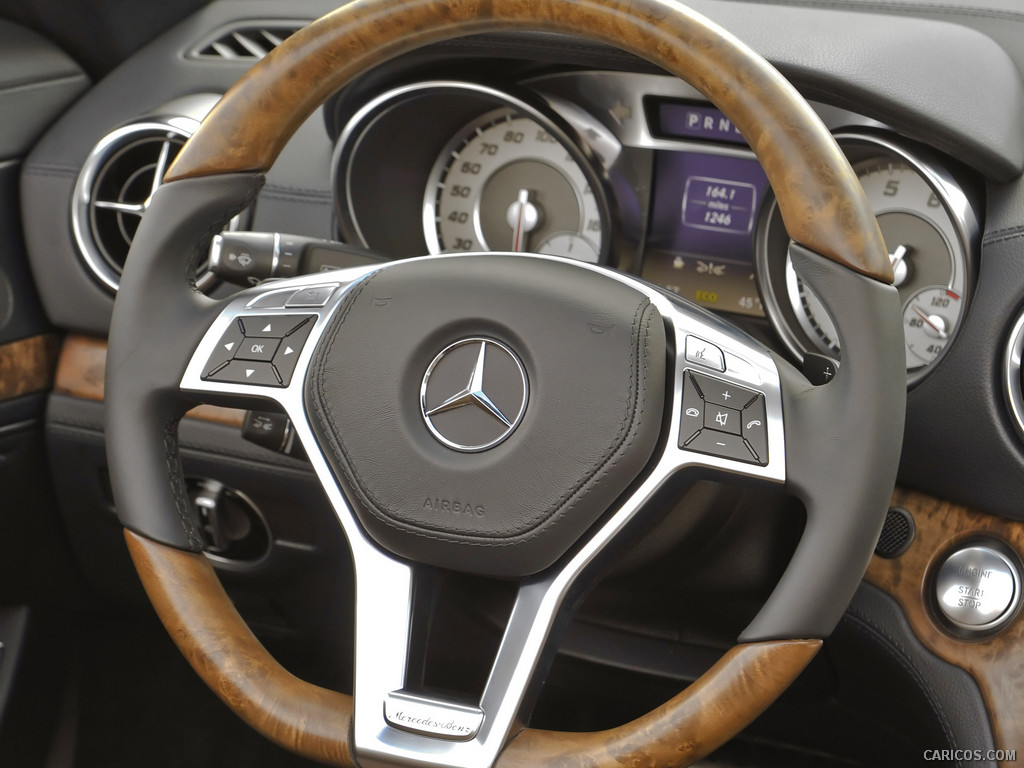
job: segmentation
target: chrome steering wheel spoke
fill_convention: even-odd
[[[372,271],[373,267],[359,267],[266,282],[241,292],[226,303],[201,340],[180,382],[182,391],[199,394],[218,404],[236,404],[258,399],[276,401],[295,422],[305,421],[302,390],[312,352],[326,325],[348,291]]]
[[[722,319],[682,300],[669,299],[659,309],[673,327],[676,353],[671,422],[663,460],[669,468],[698,467],[717,472],[776,483],[786,482],[786,460],[782,386],[776,361],[764,347]]]
[[[720,745],[766,708],[815,654],[858,584],[892,488],[906,391],[899,306],[878,228],[855,176],[812,111],[775,69],[698,14],[653,3],[582,2],[553,15],[545,4],[495,2],[457,8],[432,2],[369,3],[345,5],[287,42],[232,89],[179,154],[133,242],[110,329],[107,424],[112,488],[137,568],[155,606],[188,658],[229,706],[269,737],[302,754],[343,765],[492,767],[541,763],[689,765]],[[210,233],[254,199],[290,135],[330,95],[401,48],[510,28],[581,35],[587,40],[618,45],[691,82],[736,119],[769,176],[793,240],[823,255],[808,276],[844,336],[844,366],[820,394],[805,392],[758,344],[715,318],[627,276],[550,257],[508,254],[443,256],[265,286],[221,304],[201,300],[186,280]],[[787,572],[741,640],[694,688],[632,724],[597,734],[517,733],[561,626],[599,564],[635,535],[661,489],[684,473],[782,484],[821,508],[807,510],[814,531],[832,532],[835,519],[847,526],[817,548],[801,544]],[[173,431],[181,403],[202,400],[277,402],[290,418],[351,546],[357,586],[356,700],[296,680],[276,664],[243,625],[204,557],[184,490]],[[440,738],[385,719],[388,705],[431,707],[407,682],[418,573],[423,566],[518,580],[520,592],[479,702],[443,711],[481,724],[473,737]],[[452,352],[438,364],[439,397],[483,391],[505,416],[529,394],[526,416],[502,443],[483,449],[509,428],[484,407],[437,412],[438,430],[471,453],[456,453],[433,438],[420,416],[441,403],[415,391],[429,364],[448,344],[479,337],[479,367],[489,341],[507,342],[533,380],[512,390],[466,375],[474,362]],[[307,289],[336,278],[337,285],[317,307],[274,305],[273,290]],[[187,324],[198,308],[218,316],[208,328]],[[823,470],[820,481],[799,469],[800,459]],[[301,347],[285,341],[303,333]]]
[[[349,541],[356,573],[356,627],[354,751],[363,767],[402,764],[435,768],[481,768],[492,765],[509,739],[524,725],[558,635],[592,571],[602,563],[609,544],[633,524],[660,489],[681,471],[708,472],[777,483],[786,481],[781,385],[775,361],[761,346],[716,316],[622,274],[572,262],[575,268],[599,271],[644,293],[661,315],[670,341],[665,431],[648,469],[618,504],[554,566],[522,580],[483,692],[477,701],[444,699],[416,689],[408,680],[414,644],[414,605],[420,568],[380,548],[361,526],[309,423],[304,387],[315,349],[335,313],[345,311],[346,301],[380,265],[272,281],[240,293],[225,306],[197,348],[181,382],[181,389],[220,402],[274,401],[287,413]]]

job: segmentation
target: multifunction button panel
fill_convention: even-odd
[[[730,469],[772,479],[784,478],[780,394],[771,359],[741,338],[732,338],[727,328],[709,327],[711,340],[676,326],[684,335],[675,395],[679,398],[678,450],[748,466],[747,471],[733,465]],[[289,389],[310,336],[315,336],[324,316],[331,313],[340,298],[342,281],[296,285],[297,280],[286,280],[280,286],[268,285],[256,296],[240,300],[222,324],[215,325],[216,342],[207,341],[185,376],[185,387],[203,389],[203,383]]]
[[[764,394],[715,377],[689,370],[684,373],[681,421],[678,444],[680,448],[723,458],[764,466],[768,465],[768,431],[766,407]],[[714,370],[726,371],[725,358],[722,352],[709,343],[691,336],[686,339],[686,361]]]
[[[203,380],[231,383],[281,387],[289,385],[299,355],[314,323],[315,315],[250,315],[236,318],[220,338],[204,369]]]
[[[222,334],[209,356],[202,370],[201,378],[205,381],[275,387],[289,387],[300,354],[318,316],[314,314],[262,314],[260,310],[281,310],[324,307],[340,285],[329,283],[267,292],[250,302],[243,313],[234,318]]]

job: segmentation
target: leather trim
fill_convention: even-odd
[[[996,749],[983,698],[975,680],[964,670],[935,656],[916,638],[897,602],[890,595],[865,582],[858,590],[838,630],[848,629],[856,634],[856,649],[867,643],[873,644],[894,661],[912,681],[945,739],[944,743],[928,743],[927,747],[986,751]],[[994,761],[957,760],[957,765],[968,765],[972,768],[994,768]],[[904,706],[902,701],[884,707],[883,711],[895,714]]]
[[[661,429],[666,353],[663,319],[646,297],[618,282],[568,265],[493,254],[425,263],[409,262],[372,275],[355,288],[328,328],[312,361],[306,396],[311,425],[366,530],[385,548],[420,562],[500,576],[523,576],[550,566],[613,503],[649,460]],[[506,442],[478,454],[456,453],[430,436],[419,412],[419,383],[436,352],[466,336],[494,338],[521,354],[532,389],[523,422]],[[576,435],[573,452],[565,453],[563,435]],[[474,514],[463,513],[464,503],[471,503]]]
[[[209,240],[234,213],[248,205],[263,184],[263,176],[251,174],[164,185],[153,196],[160,215],[145,217],[136,234],[115,304],[106,369],[105,389],[108,401],[117,406],[106,408],[107,449],[116,508],[123,525],[162,542],[197,552],[202,546],[193,511],[184,490],[176,438],[177,422],[196,402],[180,390],[179,381],[198,344],[219,311],[219,304],[195,290],[192,266],[207,249]]]

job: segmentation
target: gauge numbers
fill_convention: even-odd
[[[853,166],[876,215],[894,272],[894,283],[900,293],[906,336],[906,366],[911,377],[937,360],[953,335],[961,316],[966,277],[966,249],[963,229],[951,212],[951,205],[941,186],[926,176],[919,167],[900,157],[885,155],[856,162]],[[798,277],[787,257],[785,276],[786,291],[798,325],[817,351],[837,358],[841,352],[835,327],[819,299]]]
[[[911,365],[911,355],[918,366],[929,364],[936,360],[944,349],[959,319],[961,311],[961,296],[944,286],[930,286],[914,293],[906,303],[903,314],[909,369]]]
[[[425,195],[424,230],[431,253],[470,251],[515,251],[561,255],[589,262],[599,262],[606,228],[593,187],[581,165],[555,136],[537,121],[506,108],[489,113],[466,127],[444,151],[435,165]]]

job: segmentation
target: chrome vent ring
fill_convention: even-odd
[[[116,291],[128,252],[137,229],[170,164],[200,123],[192,118],[176,117],[165,120],[149,120],[128,124],[109,133],[93,148],[81,170],[74,191],[71,214],[73,234],[80,254],[89,271],[108,289]],[[211,286],[214,277],[201,264],[196,279],[200,289]],[[235,230],[239,223],[237,218],[228,226]]]

